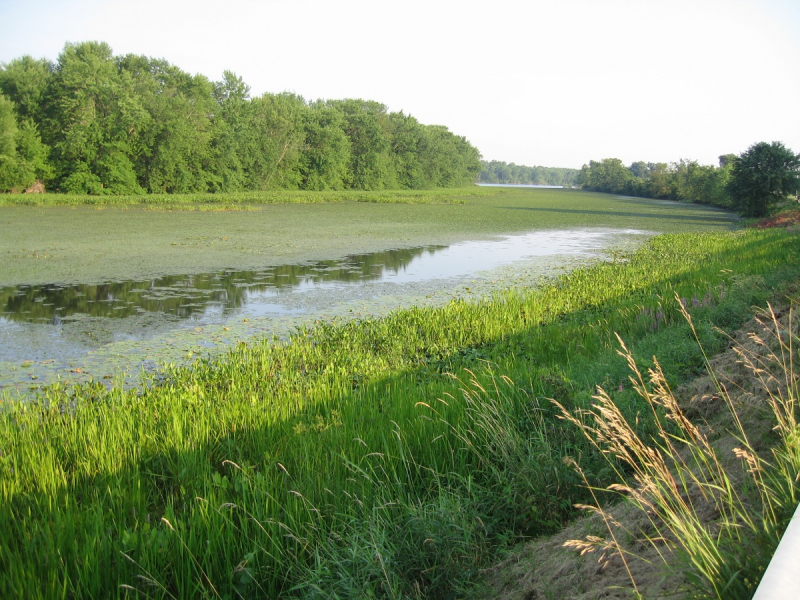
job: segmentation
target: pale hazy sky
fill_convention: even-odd
[[[715,165],[718,154],[742,152],[757,141],[780,141],[800,153],[800,0],[494,0],[480,3],[463,0],[74,0],[0,0],[0,63],[26,54],[55,61],[66,42],[106,41],[117,55],[131,53],[164,59],[186,71],[219,80],[226,68],[241,76],[256,95],[290,90],[308,99],[357,97],[380,101],[391,110],[408,112],[427,124],[443,124],[478,147],[485,158],[530,165],[578,167],[592,159],[616,157],[627,163],[637,160],[670,162],[685,158]]]

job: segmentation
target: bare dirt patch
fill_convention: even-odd
[[[755,228],[763,229],[780,227],[787,228],[800,226],[800,209],[792,209],[775,216],[763,219],[755,224]]]

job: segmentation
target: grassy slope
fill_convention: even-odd
[[[573,545],[573,540],[609,540],[609,530],[598,512],[588,511],[552,535],[532,539],[508,552],[502,561],[488,570],[481,589],[471,590],[471,597],[501,600],[521,600],[527,598],[571,598],[578,600],[633,597],[634,585],[643,598],[715,597],[734,598],[750,598],[770,561],[785,528],[796,509],[800,488],[796,481],[799,456],[796,427],[797,391],[797,355],[793,352],[800,328],[796,313],[798,284],[793,285],[790,302],[757,311],[759,315],[733,334],[728,349],[709,357],[707,372],[673,390],[678,406],[710,443],[703,452],[697,452],[698,444],[676,443],[681,459],[696,478],[687,487],[696,522],[710,533],[719,556],[700,545],[688,526],[680,540],[649,512],[641,509],[626,493],[604,508],[614,521],[613,532],[626,553],[624,561],[615,551],[580,553]],[[740,496],[736,498],[724,493],[721,487],[703,499],[699,482],[709,475],[689,454],[692,450],[720,465]],[[762,460],[760,473],[752,473],[734,451],[745,446]],[[725,517],[741,497],[749,518],[729,519]],[[718,562],[710,577],[701,575],[704,561]],[[765,482],[772,502],[759,497],[760,486],[754,480]],[[787,413],[773,410],[777,397],[786,402]],[[728,403],[720,392],[720,382],[729,395]],[[790,417],[783,428],[777,415]],[[652,448],[661,440],[644,440]],[[721,479],[709,477],[715,486]],[[754,374],[753,366],[764,370]],[[674,441],[682,439],[672,431]]]
[[[564,454],[584,455],[586,472],[599,484],[606,475],[576,434],[560,427],[543,398],[554,397],[571,406],[587,403],[595,383],[621,390],[616,400],[632,416],[642,408],[625,384],[627,371],[614,352],[613,332],[620,332],[641,359],[657,353],[674,383],[698,372],[703,362],[678,315],[675,294],[691,306],[708,350],[726,344],[710,327],[734,328],[747,318],[751,307],[798,277],[798,238],[783,232],[753,232],[659,237],[625,262],[582,269],[544,289],[508,291],[478,305],[458,301],[442,309],[407,309],[383,319],[322,326],[298,333],[288,344],[243,346],[219,360],[170,375],[171,383],[140,395],[96,387],[55,391],[41,404],[10,407],[0,425],[0,486],[3,529],[0,537],[1,595],[126,594],[124,583],[157,596],[197,597],[235,594],[270,597],[296,587],[306,595],[447,596],[454,586],[470,580],[487,560],[487,549],[521,535],[553,530],[571,516],[573,501],[584,499],[579,480],[561,461]]]

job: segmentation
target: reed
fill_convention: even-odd
[[[584,553],[602,550],[606,561],[618,555],[627,568],[636,540],[645,540],[686,585],[686,598],[751,598],[797,502],[800,449],[798,442],[798,390],[795,349],[798,328],[793,315],[794,302],[787,317],[781,320],[770,306],[759,321],[761,331],[751,334],[756,347],[735,346],[735,350],[751,374],[751,380],[759,382],[772,428],[771,453],[760,452],[741,412],[749,410],[746,401],[731,391],[742,385],[722,378],[706,358],[706,367],[714,384],[716,400],[724,405],[727,415],[723,425],[716,421],[713,428],[691,421],[679,404],[657,359],[644,377],[631,353],[620,338],[621,354],[629,366],[631,386],[651,410],[656,431],[648,437],[637,432],[637,426],[621,413],[611,393],[599,387],[595,406],[572,412],[557,403],[562,417],[583,432],[587,441],[606,457],[618,480],[607,488],[646,516],[646,525],[633,530],[614,517],[615,508],[597,501],[583,508],[601,515],[609,537],[590,536],[564,544]],[[718,440],[711,439],[715,429],[726,428],[738,443],[725,455]],[[686,307],[681,308],[682,315],[694,332],[693,319]],[[635,576],[628,570],[635,593],[639,593]],[[766,411],[759,411],[757,418],[763,420]]]
[[[37,401],[18,402],[6,397],[0,425],[0,597],[146,596],[155,598],[320,596],[443,597],[474,582],[497,548],[525,536],[554,530],[574,515],[572,504],[591,501],[578,476],[561,459],[581,454],[592,486],[608,484],[601,457],[574,427],[565,427],[545,398],[556,397],[565,408],[589,408],[593,384],[615,387],[625,383],[626,365],[616,355],[613,331],[630,340],[634,356],[648,355],[653,347],[664,349],[663,371],[668,381],[679,382],[703,369],[703,354],[689,345],[679,297],[696,322],[697,335],[708,349],[721,349],[728,341],[713,327],[736,328],[751,314],[751,308],[798,279],[798,237],[789,234],[755,231],[735,234],[663,236],[615,264],[596,264],[533,289],[510,289],[473,302],[455,301],[445,307],[401,310],[384,318],[325,323],[297,331],[288,341],[269,340],[236,346],[228,355],[198,362],[193,369],[167,368],[156,385],[131,392],[98,384],[48,387]],[[629,396],[619,403],[624,417],[642,415],[641,428],[655,427],[642,411],[644,404]]]

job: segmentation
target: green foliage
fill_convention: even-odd
[[[0,414],[0,584],[2,596],[126,596],[132,587],[152,597],[242,596],[246,597],[335,596],[448,597],[460,582],[476,577],[494,549],[526,533],[551,530],[573,514],[572,504],[588,498],[563,461],[564,455],[583,456],[592,485],[608,483],[601,456],[546,408],[545,395],[554,394],[567,406],[587,407],[595,383],[626,383],[626,366],[616,357],[613,331],[629,339],[636,360],[646,360],[639,347],[665,349],[687,337],[674,332],[681,323],[677,293],[697,320],[713,325],[711,309],[731,300],[731,289],[743,275],[764,278],[750,280],[751,299],[762,299],[798,277],[798,236],[781,232],[755,230],[736,234],[662,236],[619,264],[600,263],[534,289],[512,289],[475,303],[457,301],[437,309],[409,308],[380,319],[324,323],[297,332],[290,340],[238,345],[226,356],[197,363],[193,369],[168,369],[155,387],[130,391],[93,384],[77,388],[52,387],[37,401],[10,404]],[[646,432],[650,411],[623,392],[625,414]],[[673,385],[684,375],[679,367],[665,375]],[[700,352],[682,359],[694,365]],[[775,273],[777,262],[792,268]]]
[[[213,83],[201,75],[191,76],[165,61],[134,55],[114,57],[110,47],[101,41],[67,44],[54,65],[25,56],[0,67],[0,91],[10,99],[27,131],[23,145],[26,153],[25,178],[32,172],[45,179],[49,188],[73,194],[111,194],[231,192],[283,189],[333,190],[348,189],[370,190],[451,187],[473,183],[479,168],[477,150],[462,138],[438,126],[425,126],[401,113],[389,113],[383,104],[359,99],[308,102],[292,93],[267,94],[251,99],[248,85],[231,71],[224,71],[222,81]],[[17,171],[6,158],[5,181]],[[32,143],[38,130],[47,153]]]
[[[11,101],[0,95],[0,185],[7,190],[14,186],[16,177],[16,148],[17,126]]]
[[[36,125],[29,119],[24,119],[19,125],[17,120],[12,102],[0,94],[0,191],[23,190],[27,188],[38,179],[45,179],[51,175],[52,171],[47,161],[49,150],[41,141]]]
[[[52,65],[44,59],[38,60],[26,55],[7,64],[0,65],[0,92],[15,104],[17,114],[22,120],[29,119],[37,123],[41,120],[42,105],[46,89],[49,84],[53,69]]]
[[[373,190],[390,189],[397,186],[396,175],[390,152],[390,122],[386,107],[378,102],[355,99],[328,101],[328,106],[340,112],[344,125],[344,130],[350,142],[350,160],[349,169],[350,185],[356,189]]]
[[[339,111],[322,102],[317,102],[310,105],[311,110],[306,112],[304,121],[305,137],[299,168],[301,178],[300,185],[302,189],[318,191],[329,190],[341,190],[346,188],[349,175],[351,144],[344,130],[344,119]]]
[[[682,159],[675,163],[647,163],[643,161],[634,162],[626,168],[619,159],[605,159],[599,162],[590,161],[589,165],[584,165],[575,180],[577,184],[588,190],[664,199],[670,199],[709,204],[730,209],[732,203],[728,188],[732,168],[730,155],[720,156],[720,168],[699,164],[697,161]]]
[[[537,166],[532,167],[499,161],[481,161],[481,171],[479,177],[479,183],[517,184],[572,186],[579,170],[566,168],[553,168]]]
[[[575,180],[576,184],[590,190],[608,193],[629,193],[635,176],[630,170],[623,165],[620,159],[612,158],[599,161],[590,161],[590,165],[584,165]]]
[[[734,161],[730,181],[728,188],[734,200],[736,207],[745,217],[763,217],[769,215],[769,208],[790,194],[797,194],[800,190],[800,155],[795,154],[779,142],[760,142],[750,147]]]
[[[576,183],[585,189],[609,193],[622,193],[644,197],[661,198],[704,203],[737,210],[743,216],[762,217],[767,215],[771,206],[800,190],[800,158],[777,141],[770,144],[762,142],[752,146],[739,157],[729,154],[720,156],[718,168],[683,159],[673,164],[636,162],[625,168],[619,159],[605,159],[599,162],[593,161],[583,167],[576,179]]]

